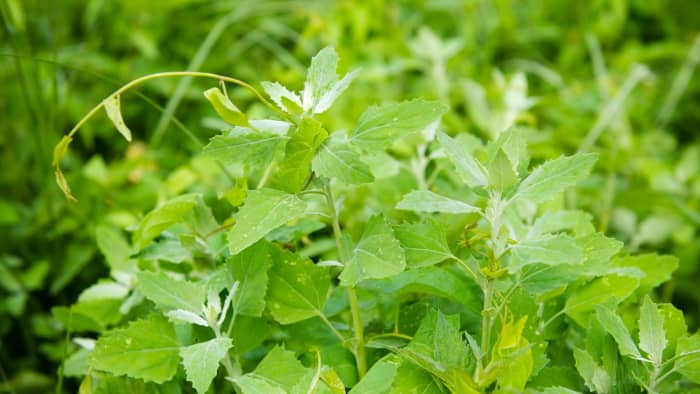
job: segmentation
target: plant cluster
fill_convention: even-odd
[[[127,141],[132,137],[120,114],[120,95],[136,84],[155,78],[186,75],[217,79],[220,85],[203,92],[215,112],[231,126],[210,140],[198,158],[203,168],[219,168],[233,180],[234,186],[219,193],[226,205],[222,222],[200,192],[182,194],[179,188],[128,229],[106,224],[97,229],[97,243],[110,268],[110,276],[85,289],[74,305],[53,310],[77,345],[62,367],[62,374],[82,377],[81,392],[175,391],[187,381],[199,394],[209,391],[323,393],[488,392],[564,393],[569,392],[685,392],[700,379],[700,336],[688,332],[682,312],[669,303],[655,303],[650,296],[653,289],[669,280],[679,261],[675,257],[655,254],[630,255],[620,242],[595,230],[590,213],[580,210],[575,185],[585,183],[599,155],[581,152],[532,165],[524,131],[508,116],[487,142],[467,133],[447,135],[439,122],[449,109],[442,103],[420,99],[368,107],[349,130],[327,130],[321,116],[358,75],[357,70],[337,76],[338,57],[332,48],[324,48],[312,59],[302,91],[296,92],[274,81],[261,84],[271,103],[249,85],[234,79],[206,73],[162,73],[140,78],[118,90],[89,112],[54,150],[57,183],[69,198],[74,198],[59,165],[79,127],[102,108]],[[226,81],[251,89],[280,119],[251,119],[230,100]]]

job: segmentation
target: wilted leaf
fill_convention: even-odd
[[[107,98],[103,101],[103,105],[107,114],[109,118],[120,134],[130,143],[132,139],[132,135],[130,129],[126,125],[122,117],[120,106],[120,97],[117,93],[117,95],[113,95]]]

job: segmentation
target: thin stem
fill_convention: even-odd
[[[234,220],[233,222],[227,223],[220,226],[212,230],[208,233],[202,236],[203,239],[208,239],[208,238],[234,226],[236,223]]]
[[[364,346],[363,325],[362,325],[357,295],[353,286],[349,285],[347,288],[347,293],[351,311],[353,328],[357,343],[356,342],[355,353],[358,375],[360,379],[364,376],[367,370],[366,356]],[[342,235],[338,219],[338,215],[332,195],[329,182],[326,182],[324,187],[328,208],[331,214],[333,231],[336,244],[341,262],[344,265],[349,262],[342,244]]]
[[[568,309],[564,308],[563,309],[556,313],[546,321],[544,323],[542,326],[543,330],[547,328],[551,323],[566,312],[567,310]]]
[[[459,258],[451,254],[450,258],[456,262],[461,266],[473,277],[477,284],[482,285],[482,281],[480,276],[476,275],[478,274],[472,270],[467,263],[463,261]]]
[[[403,334],[396,332],[392,332],[394,333],[386,333],[375,335],[370,338],[370,340],[381,338],[393,337],[405,339],[409,341],[413,339],[413,337],[405,334]]]
[[[492,320],[491,311],[492,313],[492,283],[488,278],[483,289],[484,297],[484,304],[482,312],[482,324],[481,347],[484,358],[481,360],[482,364],[482,371],[488,363],[490,348],[490,339]]]
[[[669,376],[676,371],[675,367],[674,367],[656,379],[656,383],[657,385],[661,383],[663,381]]]
[[[73,307],[69,308],[69,313],[68,326],[66,330],[62,352],[62,361],[59,367],[58,372],[58,381],[56,387],[56,393],[61,394],[63,391],[64,371],[65,361],[67,357],[68,347],[72,330]]]
[[[649,393],[656,393],[656,387],[658,384],[658,375],[660,371],[660,369],[659,365],[655,364],[654,363],[653,368],[649,378],[648,389]]]
[[[235,378],[236,374],[232,364],[230,358],[227,353],[227,355],[223,358],[223,364],[227,372],[227,373],[231,379]],[[216,338],[224,338],[221,333],[220,326],[214,322],[216,324],[212,324],[211,327],[215,334]]]
[[[662,363],[662,368],[667,364],[675,361],[680,358],[688,356],[695,354],[700,354],[700,350],[694,350],[692,351],[691,351],[679,354],[676,355]]]
[[[673,113],[681,97],[686,90],[692,77],[694,71],[700,61],[700,34],[697,35],[684,63],[674,79],[666,97],[665,98],[658,116],[657,125],[661,128],[665,127],[670,120]]]
[[[276,164],[275,160],[274,160],[270,162],[270,163],[266,168],[258,184],[257,183],[256,190],[262,189],[268,180],[273,168]]]
[[[323,313],[319,313],[318,315],[321,320],[326,324],[336,337],[340,340],[343,345],[345,345],[346,339],[333,325]]]
[[[320,379],[322,368],[322,361],[321,354],[319,350],[320,349],[314,349],[314,351],[316,355],[316,371],[312,380],[309,388],[306,393],[314,393],[316,390],[316,386],[317,386]]]
[[[652,74],[646,66],[639,64],[635,64],[618,92],[606,105],[600,113],[593,126],[589,131],[580,146],[579,152],[586,152],[590,150],[605,129],[610,125],[622,108],[624,102],[637,84]]]
[[[146,75],[131,81],[115,91],[107,97],[119,95],[138,85],[148,81],[161,78],[180,77],[197,77],[221,80],[237,85],[241,86],[252,92],[262,103],[275,112],[289,121],[288,115],[279,109],[266,99],[259,91],[249,84],[241,80],[218,74],[204,72],[182,71],[174,71],[172,72],[163,72]],[[71,137],[98,111],[104,106],[104,100],[89,111],[71,130],[67,135]]]

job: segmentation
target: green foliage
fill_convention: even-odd
[[[36,40],[37,60],[14,56],[0,74],[11,82],[1,104],[11,132],[2,135],[5,193],[0,200],[0,336],[0,392],[55,392],[428,393],[694,392],[700,384],[697,297],[700,150],[694,139],[696,79],[700,41],[689,42],[697,18],[689,6],[665,7],[659,2],[616,2],[612,8],[593,3],[579,6],[506,1],[496,7],[479,1],[465,8],[450,4],[264,2],[206,5],[186,0],[166,4],[90,2],[87,7],[70,2],[49,12],[33,2],[2,2],[2,47],[16,54],[31,53]],[[113,91],[92,81],[91,69],[120,80],[148,74]],[[60,190],[48,186],[54,177],[66,197],[81,196],[79,205],[59,198]],[[188,71],[147,74],[155,70],[180,68],[190,52]],[[62,139],[57,135],[97,103]],[[80,42],[64,44],[78,32],[87,34]],[[198,70],[227,70],[233,77]],[[80,20],[80,30],[60,20]]]
[[[204,93],[219,115],[236,127],[217,136],[204,149],[205,157],[241,169],[245,180],[236,182],[230,218],[221,225],[199,194],[184,194],[167,200],[143,218],[133,232],[133,248],[116,228],[100,226],[96,239],[116,278],[130,278],[125,284],[106,280],[85,290],[74,308],[54,312],[75,330],[103,331],[88,359],[96,370],[158,383],[174,379],[179,361],[196,392],[204,393],[216,383],[222,363],[230,386],[243,393],[349,392],[512,392],[560,390],[538,375],[549,365],[571,371],[570,387],[608,393],[616,387],[640,387],[654,393],[670,387],[670,377],[680,375],[694,382],[695,336],[688,336],[684,319],[669,305],[656,305],[647,293],[670,278],[679,265],[673,257],[621,253],[623,244],[596,231],[590,214],[551,202],[589,176],[599,155],[581,152],[530,166],[526,133],[522,128],[508,128],[486,144],[473,137],[436,132],[447,106],[423,99],[372,107],[360,115],[352,132],[329,133],[317,114],[324,112],[356,75],[352,72],[339,81],[336,72],[338,57],[331,47],[313,57],[304,88],[298,95],[275,83],[264,83],[265,91],[286,114],[291,125],[249,119],[217,88]],[[413,139],[422,140],[409,167],[418,182],[395,190],[392,201],[375,207],[353,208],[353,193],[384,193],[371,165],[378,152],[387,158]],[[118,300],[121,315],[138,306],[151,315],[120,328],[108,329],[118,318],[91,319],[79,309],[104,298]],[[76,370],[84,353],[74,353],[68,366]],[[126,362],[133,352],[146,352],[137,362]],[[250,178],[257,178],[258,188],[246,190]],[[400,171],[386,177],[400,184]],[[429,182],[425,170],[437,166]],[[151,301],[155,307],[141,303],[140,296]],[[128,261],[141,260],[138,267]]]

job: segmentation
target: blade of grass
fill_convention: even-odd
[[[700,34],[698,34],[695,39],[694,43],[690,50],[686,59],[673,81],[671,86],[659,112],[657,120],[657,126],[662,128],[666,126],[670,119],[681,97],[685,91],[691,79],[692,75],[700,60]]]
[[[624,102],[630,94],[636,85],[644,79],[652,75],[650,71],[645,65],[639,64],[634,64],[628,76],[625,80],[622,86],[615,96],[610,99],[600,113],[593,126],[583,140],[579,148],[579,152],[585,152],[590,150],[602,133],[610,124],[615,118],[623,107]]]
[[[226,29],[236,22],[257,14],[280,12],[291,8],[295,4],[288,2],[276,2],[274,3],[260,3],[256,4],[255,8],[236,8],[219,19],[209,32],[188,65],[185,71],[198,71],[212,50],[214,46]],[[170,97],[151,137],[151,144],[155,146],[159,145],[164,135],[168,125],[191,83],[193,78],[186,78],[179,81],[174,92]]]

